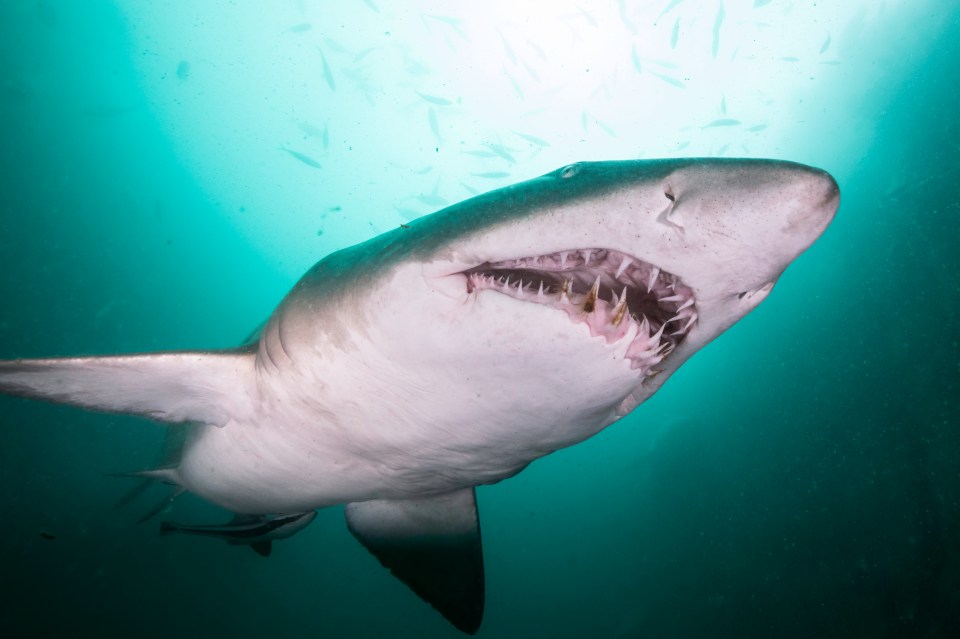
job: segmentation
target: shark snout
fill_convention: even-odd
[[[794,199],[800,205],[786,217],[786,228],[790,231],[813,231],[818,236],[834,217],[839,205],[840,191],[837,182],[828,172],[812,167],[803,167],[796,171],[793,182]]]
[[[823,170],[812,168],[809,172],[808,182],[809,184],[807,188],[810,194],[811,200],[820,208],[832,216],[835,212],[838,206],[840,193],[838,184],[832,175]]]

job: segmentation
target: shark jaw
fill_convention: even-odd
[[[601,248],[576,250],[483,264],[464,272],[468,294],[491,291],[528,303],[540,304],[565,312],[572,322],[587,325],[591,336],[604,338],[607,343],[626,341],[625,357],[644,379],[663,371],[654,367],[671,354],[683,340],[698,318],[694,293],[678,277],[640,259],[615,250]]]

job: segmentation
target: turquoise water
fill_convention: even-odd
[[[844,194],[840,214],[821,240],[794,264],[760,308],[697,355],[637,412],[592,440],[539,461],[511,480],[479,490],[487,573],[487,609],[480,637],[952,637],[960,626],[960,402],[958,201],[960,15],[938,3],[844,3],[844,8],[800,1],[557,3],[512,11],[508,3],[273,3],[164,3],[11,1],[0,6],[0,112],[4,124],[0,202],[0,358],[233,347],[265,317],[302,271],[322,256],[449,203],[580,160],[699,155],[774,157],[808,162],[833,172]],[[299,536],[278,544],[269,560],[211,539],[158,536],[156,522],[135,526],[143,505],[113,508],[131,484],[107,475],[152,464],[165,427],[140,420],[0,397],[0,507],[3,514],[0,632],[7,636],[58,636],[90,630],[101,636],[461,636],[377,564],[346,530],[340,508],[327,509]],[[217,521],[223,513],[186,496],[169,513],[179,521]]]

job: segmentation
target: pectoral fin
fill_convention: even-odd
[[[473,487],[452,493],[428,498],[397,501],[379,500],[347,504],[345,510],[349,530],[386,568],[463,632],[473,635],[478,629],[482,619],[484,603],[484,577],[481,538],[475,492]]]
[[[0,361],[0,393],[80,406],[93,410],[141,415],[160,421],[175,423],[193,421],[221,426],[226,424],[237,412],[245,410],[246,389],[253,374],[255,354],[244,351],[218,352],[172,352],[136,355]]]

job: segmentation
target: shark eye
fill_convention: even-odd
[[[575,176],[579,172],[580,168],[580,164],[572,164],[560,169],[558,176],[562,179],[567,179]]]

